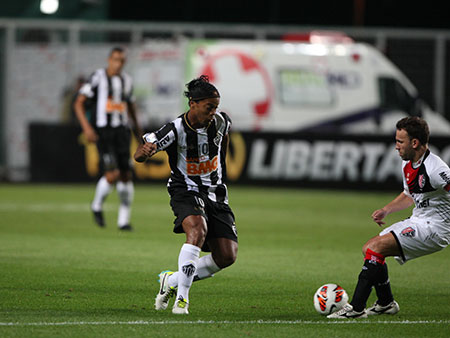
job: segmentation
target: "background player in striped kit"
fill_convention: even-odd
[[[397,122],[396,129],[396,149],[403,160],[403,179],[404,191],[384,207],[373,212],[372,218],[380,226],[384,224],[383,220],[388,214],[405,209],[415,204],[411,218],[394,224],[387,228],[364,244],[363,251],[365,258],[363,267],[351,302],[335,313],[331,314],[327,318],[365,318],[369,315],[394,314],[399,311],[399,306],[392,295],[385,257],[392,256],[401,264],[413,259],[442,250],[450,243],[450,169],[446,163],[428,149],[429,131],[427,123],[419,117],[407,117]],[[375,304],[366,310],[365,307],[373,286],[375,288],[378,299]]]
[[[144,135],[144,144],[139,146],[134,156],[136,161],[142,162],[158,151],[165,150],[169,157],[171,176],[168,183],[168,190],[171,197],[170,203],[175,216],[174,233],[186,233],[186,241],[180,251],[178,259],[178,272],[165,271],[160,274],[160,290],[155,299],[155,309],[160,310],[166,309],[171,298],[176,292],[177,296],[172,312],[176,314],[188,314],[189,298],[189,290],[193,281],[207,278],[235,262],[237,254],[237,235],[233,213],[228,204],[225,157],[228,143],[228,133],[232,122],[225,113],[216,111],[220,101],[219,91],[208,80],[205,75],[186,84],[188,89],[185,93],[189,100],[189,110],[157,131]],[[200,250],[212,252],[200,258]]]
[[[105,226],[103,211],[103,203],[111,191],[115,182],[120,202],[117,224],[120,230],[131,231],[132,227],[130,223],[131,204],[134,196],[134,188],[132,180],[130,153],[130,140],[131,136],[129,118],[131,118],[137,135],[143,135],[137,121],[135,105],[132,93],[133,89],[131,77],[122,70],[126,61],[126,55],[124,49],[116,47],[110,51],[107,68],[97,69],[90,77],[88,81],[81,87],[74,105],[76,115],[81,125],[84,134],[89,142],[96,142],[99,153],[101,169],[104,173],[97,184],[94,198],[91,207],[96,223],[101,227]],[[85,102],[89,103],[91,117],[89,121],[86,115]]]

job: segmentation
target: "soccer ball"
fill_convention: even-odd
[[[329,283],[322,286],[318,289],[314,295],[314,306],[318,313],[323,315],[327,315],[339,310],[348,302],[348,296],[345,290],[341,286],[331,283]]]

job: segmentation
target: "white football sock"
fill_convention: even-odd
[[[221,270],[214,261],[211,254],[204,256],[199,259],[197,265],[197,269],[196,273],[194,277],[194,281],[208,278],[214,276],[214,272],[215,273]],[[170,286],[175,288],[178,287],[178,277],[179,273],[178,271],[171,274],[168,281]]]
[[[195,280],[196,279],[203,279],[211,277],[217,272],[221,270],[217,265],[213,259],[211,254],[210,254],[200,258],[198,263],[197,266],[197,272]]]
[[[132,181],[125,182],[121,181],[118,181],[116,186],[120,202],[118,216],[118,226],[120,227],[126,225],[130,223],[131,206],[134,196],[134,187]]]
[[[180,251],[178,262],[178,281],[177,300],[180,296],[183,298],[189,303],[189,290],[192,284],[196,271],[200,253],[201,249],[198,247],[190,244],[184,243]]]
[[[112,190],[112,186],[107,180],[105,176],[102,176],[98,182],[96,186],[96,189],[94,199],[91,205],[92,210],[95,211],[102,211],[103,207],[103,203],[111,191]]]

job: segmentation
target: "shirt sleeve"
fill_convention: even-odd
[[[231,118],[224,112],[220,112],[225,121],[225,125],[224,134],[225,135],[229,134],[232,124]]]
[[[94,95],[94,90],[98,87],[99,81],[99,76],[98,72],[94,72],[89,78],[89,80],[80,87],[79,93],[91,99]]]
[[[449,167],[445,165],[441,165],[434,171],[430,178],[432,186],[436,188],[441,188],[446,191],[450,193],[450,169]]]
[[[154,143],[157,147],[157,151],[166,150],[176,139],[175,125],[172,122],[167,124],[155,132],[150,133],[146,133],[143,137],[144,142],[149,143]]]

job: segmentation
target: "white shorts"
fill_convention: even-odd
[[[401,251],[401,256],[395,258],[401,265],[412,259],[439,251],[446,247],[449,243],[445,236],[443,236],[439,233],[439,229],[432,225],[430,221],[413,219],[407,219],[394,224],[380,232],[380,236],[391,232],[396,239]]]

